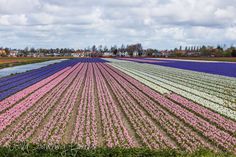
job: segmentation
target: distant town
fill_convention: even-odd
[[[40,48],[31,48],[27,47],[23,49],[18,49],[6,48],[0,47],[0,57],[54,57],[52,56],[59,57],[64,57],[62,56],[69,57],[189,57],[202,57],[200,56],[207,57],[236,57],[236,46],[231,46],[227,48],[224,46],[204,46],[206,45],[200,46],[184,46],[186,47],[181,46],[178,48],[167,50],[148,49],[144,49],[140,43],[135,44],[131,44],[126,46],[122,44],[120,47],[115,45],[109,48],[106,46],[100,45],[98,46],[94,45],[90,47],[83,49],[78,49],[78,50],[67,48],[46,49]]]

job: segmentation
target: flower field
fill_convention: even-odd
[[[137,59],[129,58],[120,58],[124,60],[139,62],[140,63],[147,63],[156,65],[160,65],[162,66],[175,68],[200,72],[208,73],[217,75],[221,75],[231,77],[236,77],[236,63],[234,62],[224,62],[212,61],[186,60],[174,59],[170,59],[150,58],[141,58]]]
[[[166,149],[186,150],[192,152],[200,148],[204,148],[218,152],[224,151],[229,152],[236,153],[236,106],[235,102],[236,92],[236,79],[228,77],[172,68],[168,67],[150,64],[143,64],[135,62],[113,59],[82,58],[68,60],[55,64],[12,76],[0,78],[0,145],[6,146],[12,143],[23,142],[36,144],[45,143],[49,145],[62,144],[76,144],[83,148],[91,147],[96,148],[103,147],[146,148],[159,150]]]

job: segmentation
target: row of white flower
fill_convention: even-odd
[[[195,75],[197,74],[195,73],[184,73],[181,71],[177,71],[174,69],[167,68],[163,69],[164,68],[158,68],[160,67],[153,69],[155,68],[146,67],[148,68],[153,72],[155,73],[162,72],[162,74],[166,74],[164,75],[185,79],[183,80],[188,80],[192,82],[192,83],[196,83],[196,85],[200,85],[199,84],[203,86],[207,86],[214,87],[216,91],[221,92],[225,91],[224,90],[225,84],[226,82],[219,83],[215,82],[217,80],[211,80],[212,76],[211,78],[204,78],[204,74],[203,76],[201,72],[200,75]],[[203,77],[201,77],[202,75]],[[202,81],[203,80],[205,81]],[[215,88],[216,87],[218,88]]]
[[[166,93],[173,92],[185,97],[206,107],[216,111],[221,114],[236,120],[236,112],[231,109],[224,106],[224,100],[218,97],[217,96],[216,92],[219,87],[223,90],[224,83],[231,83],[236,80],[226,78],[225,80],[220,77],[213,78],[214,75],[208,76],[203,74],[197,75],[196,72],[189,72],[173,68],[164,67],[153,65],[136,63],[127,61],[123,61],[111,59],[107,59],[112,63],[109,63],[122,71],[138,80],[157,91],[163,94]],[[173,77],[165,78],[167,74],[159,69],[175,73],[180,73],[178,74],[183,76],[176,79]],[[202,81],[207,88],[207,90],[203,91],[203,87],[196,86],[197,81],[200,85]],[[189,78],[192,78],[197,77],[194,85],[189,81],[185,81]],[[189,76],[185,80],[183,79],[184,75]],[[215,91],[215,95],[211,93],[210,90]],[[213,85],[217,83],[215,87]],[[180,78],[182,78],[182,83]],[[220,91],[217,93],[220,94]],[[209,84],[208,86],[205,85]]]
[[[230,91],[233,93],[228,93],[224,91],[226,87],[224,82],[221,86],[213,84],[215,83],[214,81],[210,83],[204,84],[208,80],[206,79],[200,79],[196,76],[193,76],[197,79],[196,80],[190,79],[191,75],[186,76],[180,72],[179,70],[177,74],[172,68],[161,67],[155,68],[153,68],[157,66],[152,67],[149,65],[142,64],[142,66],[141,67],[139,63],[134,63],[130,64],[126,62],[123,62],[123,65],[130,66],[128,67],[133,68],[137,70],[137,66],[138,68],[139,66],[138,71],[145,71],[145,73],[149,74],[149,77],[152,77],[166,80],[169,83],[173,86],[174,86],[181,89],[183,85],[184,90],[185,90],[199,96],[201,96],[204,98],[224,106],[235,109],[236,106],[233,102],[236,96],[236,94],[234,91]],[[232,86],[229,87],[232,88]],[[201,93],[201,95],[198,94]]]
[[[219,78],[217,78],[217,75],[211,75],[211,77],[208,77],[209,74],[203,73],[198,73],[190,71],[181,70],[173,68],[163,67],[160,66],[156,66],[155,71],[157,70],[162,71],[166,73],[171,74],[176,76],[176,75],[180,77],[181,76],[185,78],[183,79],[187,79],[190,80],[194,82],[199,82],[203,84],[204,85],[210,86],[217,87],[216,90],[221,89],[222,92],[226,86],[226,85],[236,88],[236,84],[235,79],[231,81],[230,82],[226,76],[226,78],[222,78],[222,76]],[[152,67],[149,66],[150,69],[154,69],[153,64]],[[146,68],[146,65],[145,66]]]
[[[198,72],[187,70],[180,69],[167,67],[155,65],[147,64],[142,64],[142,68],[143,66],[147,67],[160,69],[169,71],[170,72],[180,73],[184,75],[192,76],[193,79],[199,79],[197,78],[204,79],[205,79],[205,82],[210,82],[211,84],[213,80],[214,84],[221,85],[226,83],[231,85],[235,87],[236,89],[236,79],[231,77],[227,77],[219,75],[208,74],[206,73]],[[132,63],[129,61],[113,59],[104,59],[106,60],[113,63]],[[136,65],[140,67],[140,63],[131,62],[134,64],[132,65]]]
[[[187,75],[187,79],[191,79],[193,80],[202,82],[205,85],[209,85],[210,87],[213,83],[213,86],[217,87],[216,89],[220,88],[225,86],[225,84],[229,85],[232,87],[236,88],[236,79],[231,78],[227,77],[223,77],[221,76],[204,73],[197,72],[186,70],[179,69],[166,67],[156,65],[144,64],[141,65],[143,66],[139,66],[142,64],[133,62],[132,61],[132,65],[134,65],[138,67],[146,67],[150,70],[151,69],[160,70],[166,72],[164,73],[177,74],[182,75],[186,77]],[[106,59],[109,61],[113,63],[122,63],[122,64],[126,63],[130,63],[130,61],[118,60],[110,59]],[[204,82],[201,81],[204,80]]]
[[[214,86],[219,86],[217,87],[225,86],[225,84],[232,86],[234,86],[235,89],[236,87],[236,79],[234,78],[226,77],[218,75],[209,74],[200,72],[195,72],[193,71],[180,69],[168,67],[160,66],[157,65],[143,64],[142,68],[143,67],[148,67],[148,68],[157,70],[157,69],[171,73],[173,73],[181,75],[187,76],[195,80],[204,80],[204,83],[210,84],[214,84]],[[134,64],[138,64],[140,63],[136,63]]]
[[[177,86],[181,85],[184,86],[185,90],[197,95],[201,92],[204,93],[203,98],[208,99],[216,103],[223,105],[227,104],[231,106],[228,107],[235,107],[232,101],[236,98],[236,97],[235,93],[231,93],[234,95],[228,95],[229,93],[224,92],[224,91],[223,87],[219,88],[219,86],[215,87],[214,84],[208,85],[202,85],[204,82],[204,80],[197,81],[190,79],[189,81],[188,77],[185,76],[180,73],[178,75],[176,74],[168,74],[168,72],[167,71],[163,71],[156,68],[156,69],[147,68],[143,67],[140,67],[139,70],[144,71],[152,77],[157,78],[163,79],[170,83],[173,86]],[[135,67],[131,65],[132,66],[130,67],[135,69],[136,65]]]
[[[222,99],[226,97],[230,99],[232,99],[236,97],[236,79],[234,79],[230,78],[231,81],[229,83],[228,77],[222,78],[222,76],[212,75],[204,73],[197,73],[192,71],[186,70],[180,70],[178,69],[159,66],[156,66],[147,64],[143,64],[140,67],[140,63],[134,63],[131,65],[141,68],[145,71],[154,73],[164,77],[166,79],[170,77],[171,77],[171,81],[179,81],[176,83],[181,83],[188,87],[193,88],[195,89],[214,96],[221,98],[221,99],[216,98],[217,103],[223,103]],[[126,61],[115,60],[110,59],[108,60],[117,63],[121,63],[123,64],[128,63],[130,62]],[[230,89],[234,89],[231,92],[231,96],[226,94],[225,89],[227,88],[230,87]]]
[[[236,79],[232,77],[230,77],[219,75],[214,74],[214,78],[212,78],[213,74],[211,74],[200,72],[190,71],[192,70],[177,69],[177,72],[179,70],[183,72],[187,72],[185,73],[191,72],[192,74],[195,73],[197,75],[201,74],[199,73],[203,74],[204,77],[207,77],[214,80],[214,79],[219,81],[222,80],[231,82],[235,84],[236,83]],[[236,63],[231,63],[234,64]],[[176,68],[171,68],[174,69]],[[199,62],[198,60],[197,62]]]
[[[137,73],[133,73],[132,71],[119,66],[113,65],[113,66],[127,74],[132,77],[138,80],[148,86],[162,94],[170,94],[171,92],[171,91],[160,86],[156,84],[149,81],[138,74]]]

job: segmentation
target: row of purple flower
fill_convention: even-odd
[[[141,63],[145,63],[170,67],[181,69],[190,70],[194,71],[207,73],[212,74],[221,75],[231,77],[236,77],[236,63],[217,62],[202,62],[192,61],[174,60],[159,59],[143,58],[133,59],[125,58],[125,60],[129,60]]]
[[[31,70],[31,71],[19,74],[16,75],[3,78],[0,79],[0,101],[15,93],[32,85],[50,76],[63,69],[67,67],[72,66],[79,62],[91,62],[91,60],[94,62],[105,62],[104,60],[100,59],[91,59],[82,58],[78,59],[75,59],[64,61],[60,63],[55,64],[40,68],[40,69]]]

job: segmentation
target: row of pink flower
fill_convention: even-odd
[[[94,87],[93,74],[92,76],[93,70],[91,64],[87,64],[88,66],[87,72],[81,97],[79,103],[79,105],[76,117],[76,123],[73,132],[71,141],[73,142],[71,143],[76,143],[82,146],[89,146],[93,147],[97,146],[97,128],[95,110],[95,101],[94,92],[93,85]]]
[[[66,68],[45,79],[33,85],[28,87],[23,90],[18,92],[11,96],[1,101],[0,102],[0,107],[1,105],[0,112],[1,112],[11,107],[16,103],[22,99],[36,90],[43,87],[44,86],[59,76],[65,72],[69,69],[71,68],[68,68],[70,67]]]
[[[188,100],[187,99],[182,97],[179,95],[173,93],[169,95],[166,96],[169,98],[183,106],[189,110],[190,110],[196,113],[197,115],[206,119],[212,123],[216,123],[214,124],[221,129],[225,130],[230,133],[232,134],[236,132],[236,122],[225,117],[211,110],[193,102]],[[145,90],[153,95],[157,94],[156,92],[151,90],[151,89],[145,87]],[[139,81],[137,81],[135,79],[134,84],[135,84]],[[139,86],[143,86],[144,88],[144,84]]]
[[[119,112],[117,108],[117,104],[112,97],[111,92],[108,88],[105,78],[102,75],[99,69],[99,65],[94,64],[94,70],[95,72],[98,96],[98,100],[101,116],[103,128],[103,134],[105,137],[106,142],[108,147],[118,146],[133,147],[136,145],[135,144],[128,132],[127,128],[124,125],[124,123]]]
[[[185,107],[190,110],[196,113],[202,117],[214,123],[218,126],[232,134],[236,132],[236,122],[233,121],[222,116],[221,115],[214,112],[206,108],[188,100],[187,99],[180,96],[176,94],[172,93],[173,94],[168,95],[169,98]]]
[[[89,87],[87,92],[88,94],[87,104],[88,104],[87,108],[86,129],[86,135],[85,133],[86,139],[86,145],[89,146],[97,146],[97,137],[98,139],[97,132],[97,123],[95,109],[95,96],[96,98],[95,89],[95,83],[93,73],[94,73],[93,70],[92,64],[89,64],[89,68],[87,76],[89,76]]]
[[[181,147],[190,151],[193,150],[197,149],[199,147],[205,147],[210,148],[209,144],[203,141],[202,138],[190,129],[181,123],[175,118],[170,114],[164,110],[157,104],[140,91],[130,83],[118,74],[120,74],[119,70],[113,71],[108,68],[106,68],[114,78],[115,79],[119,82],[123,82],[122,86],[127,90],[127,92],[135,98],[143,109],[145,109],[154,120],[161,126],[163,130],[167,132],[178,144]]]
[[[44,111],[36,111],[38,110],[33,111],[35,114],[34,120],[32,121],[31,122],[34,131],[40,124],[43,121],[47,114],[53,111],[55,105],[56,106],[58,102],[58,101],[60,98],[64,99],[63,94],[65,91],[69,86],[75,77],[75,73],[81,68],[81,66],[76,69],[67,77],[55,88],[51,91],[50,90],[49,97],[47,94],[46,98],[47,96],[50,101],[43,101],[47,99],[43,99],[41,102],[41,103],[38,104],[38,103],[35,105],[44,106]],[[33,137],[33,142],[37,143],[39,138],[40,137],[37,136]],[[23,141],[29,137],[25,137],[25,138],[21,140]],[[45,141],[43,142],[47,142],[49,141]],[[51,122],[50,120],[49,123]],[[30,118],[29,116],[28,118]],[[41,133],[41,130],[40,131]]]
[[[144,145],[150,148],[175,148],[176,146],[169,140],[165,134],[157,128],[155,123],[146,114],[143,110],[136,102],[134,98],[129,95],[133,93],[127,93],[124,88],[123,85],[127,82],[120,82],[123,84],[121,85],[114,79],[110,73],[108,73],[106,68],[100,64],[102,66],[98,67],[100,68],[102,73],[106,79],[112,90],[116,96],[119,103],[122,109],[135,131],[135,132],[140,138]]]
[[[13,129],[10,130],[7,135],[0,140],[0,142],[3,146],[3,144],[7,144],[14,141],[24,141],[31,136],[36,129],[39,125],[42,120],[48,113],[50,109],[51,111],[52,106],[55,105],[56,100],[57,96],[54,92],[58,92],[58,96],[60,93],[60,88],[56,88],[62,86],[57,86],[53,91],[48,93],[39,103],[34,104],[35,108],[26,113],[27,115],[16,124]],[[52,99],[52,97],[54,98],[56,99]]]
[[[59,143],[64,133],[65,128],[68,121],[69,114],[71,113],[72,107],[70,107],[70,104],[74,104],[77,97],[79,87],[82,83],[81,81],[85,74],[85,68],[83,68],[83,72],[81,72],[77,75],[79,68],[72,72],[60,83],[37,102],[34,105],[33,109],[26,113],[22,120],[19,121],[17,125],[15,125],[13,129],[10,130],[9,134],[0,140],[0,144],[7,144],[13,141],[24,141],[31,137],[38,128],[41,123],[49,112],[53,112],[54,116],[50,119],[49,119],[47,124],[43,126],[44,131],[40,131],[40,136],[33,137],[33,142],[38,142],[40,141],[52,143]],[[86,126],[87,133],[78,137],[86,137],[86,145],[89,146],[91,145],[96,146],[97,142],[96,137],[97,139],[96,130],[95,107],[89,107],[95,105],[89,105],[94,103],[94,92],[93,90],[95,86],[93,78],[92,72],[88,72],[88,77],[89,87],[86,91],[86,95],[81,100],[89,98],[84,104],[86,110],[88,111],[78,109],[83,112],[81,113],[87,115],[86,119],[83,124],[86,123],[85,128]],[[120,131],[116,131],[119,140],[114,140],[116,143],[120,140],[119,146],[132,146],[132,142],[131,138],[122,123],[117,121],[113,114],[118,114],[117,108],[113,110],[116,110],[112,112],[111,117],[114,121],[113,120],[114,124],[110,123],[108,133],[112,127],[116,130],[116,128],[121,127]],[[82,120],[84,116],[78,115],[78,120]],[[61,98],[62,94],[67,88],[67,93]],[[109,106],[106,107],[107,113],[111,112],[108,110]],[[83,128],[84,125],[79,125],[79,128]],[[124,136],[128,141],[122,140],[119,139],[124,139]],[[59,99],[63,100],[58,104]],[[89,129],[90,124],[93,128]],[[68,92],[72,93],[71,96]],[[92,117],[89,121],[90,116]],[[113,144],[109,146],[114,146],[112,141]],[[74,82],[71,84],[72,80]],[[55,111],[54,106],[56,106]],[[65,110],[63,111],[59,109]],[[120,123],[122,124],[120,127]],[[129,143],[129,145],[125,144]]]
[[[54,127],[52,136],[50,138],[49,143],[60,143],[62,139],[62,138],[65,134],[65,132],[66,128],[71,116],[73,110],[77,101],[78,97],[77,97],[81,88],[83,80],[84,80],[86,69],[86,65],[84,65],[82,70],[78,73],[73,82],[67,90],[68,94],[65,94],[65,95],[61,100],[59,104],[61,107],[65,106],[63,111],[53,120],[56,120],[57,122],[56,127]],[[63,103],[63,101],[65,102],[67,103]]]
[[[207,121],[197,116],[191,112],[172,102],[167,99],[160,100],[162,99],[158,98],[167,109],[181,119],[186,123],[190,125],[205,136],[218,145],[227,150],[232,150],[236,144],[236,138],[232,136],[228,133],[223,131],[224,130],[219,129],[215,126],[211,124]]]
[[[236,145],[236,141],[235,137],[234,137],[213,125],[189,111],[175,103],[174,103],[168,99],[161,95],[155,92],[149,88],[145,86],[139,82],[134,80],[130,77],[126,75],[122,76],[125,77],[135,86],[144,92],[148,95],[149,95],[157,101],[160,105],[168,110],[181,119],[187,124],[191,126],[195,129],[201,133],[206,137],[221,147],[227,150],[233,150],[235,145]]]
[[[69,122],[70,115],[75,104],[76,97],[80,88],[81,84],[81,80],[83,76],[82,74],[81,77],[77,77],[83,67],[83,64],[78,65],[77,63],[76,69],[72,72],[73,73],[66,78],[68,78],[67,82],[68,88],[64,91],[65,93],[59,98],[58,96],[56,105],[51,113],[50,117],[47,122],[42,128],[42,130],[40,130],[40,132],[39,136],[34,139],[34,142],[60,143],[65,131],[68,120]]]
[[[52,89],[68,76],[75,68],[76,67],[72,67],[63,74],[56,78],[48,84],[37,90],[26,98],[21,101],[13,107],[4,112],[0,115],[0,131],[4,130],[7,126],[11,124],[14,120],[20,116],[26,111],[30,108],[39,100],[45,95]]]
[[[7,135],[0,140],[0,144],[7,144],[14,141],[18,141],[18,142],[27,140],[35,131],[40,124],[55,104],[58,99],[59,99],[61,95],[68,86],[68,82],[70,82],[69,77],[72,73],[53,89],[45,96],[38,102],[34,104],[34,108],[26,113],[26,116],[25,116],[13,127]]]

